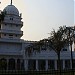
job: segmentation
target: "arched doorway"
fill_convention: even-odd
[[[21,66],[21,70],[24,70],[24,60],[22,58]]]
[[[9,59],[8,65],[8,69],[11,70],[15,70],[15,59],[11,58],[12,59]]]
[[[20,63],[20,59],[17,59],[17,70],[18,70],[22,69],[19,67],[21,67]]]
[[[36,70],[36,60],[28,60],[28,70]]]
[[[7,60],[5,58],[1,58],[3,59],[0,59],[0,70],[6,70],[7,68]]]
[[[38,66],[39,70],[45,70],[46,61],[44,60],[38,60]]]

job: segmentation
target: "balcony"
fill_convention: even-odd
[[[5,33],[12,34],[10,33],[15,34],[23,35],[23,31],[22,31],[10,30],[1,29],[0,32],[1,33]]]
[[[12,43],[10,42],[15,43],[21,43],[25,41],[21,39],[16,39],[10,38],[6,39],[8,38],[0,38],[0,42],[8,42]]]
[[[10,21],[6,20],[4,21],[3,22],[3,23],[12,24],[16,25],[15,24],[23,25],[23,22],[21,21],[14,21],[8,20]]]
[[[18,56],[22,55],[22,52],[21,51],[16,51],[18,52],[0,52],[0,55],[20,55]]]

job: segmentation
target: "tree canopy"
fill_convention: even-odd
[[[67,30],[63,27],[61,25],[57,31],[53,30],[51,33],[51,35],[49,39],[51,43],[52,47],[56,52],[57,53],[59,53],[63,47],[67,44],[68,44],[68,41],[67,36],[69,35],[65,35],[65,30]]]
[[[2,12],[1,10],[0,17],[0,22],[2,22],[3,21],[6,14],[6,12]]]

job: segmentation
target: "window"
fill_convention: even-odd
[[[13,20],[13,18],[10,18],[10,20]]]
[[[11,18],[10,19],[11,21]]]
[[[7,25],[6,23],[5,26]]]
[[[41,50],[46,50],[46,48],[47,47],[43,46],[42,45]]]
[[[9,36],[14,36],[11,34],[9,34]]]
[[[16,36],[17,38],[17,35]]]
[[[12,19],[13,21],[13,18]]]
[[[63,51],[67,51],[67,49],[63,49]]]
[[[6,34],[3,35],[6,36]]]
[[[18,27],[18,25],[15,26]]]

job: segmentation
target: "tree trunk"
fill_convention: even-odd
[[[74,67],[73,69],[73,67],[74,63],[73,65],[73,57],[72,48],[72,44],[70,45],[71,49],[71,65],[72,67],[71,68],[73,72]],[[74,72],[73,73],[72,71],[72,75],[74,75]]]
[[[61,65],[60,56],[60,52],[57,53],[58,59],[58,64],[57,62],[58,67],[59,75],[61,75]]]
[[[71,69],[73,69],[73,60],[72,49],[72,45],[70,45],[71,47],[71,67],[72,65]]]

